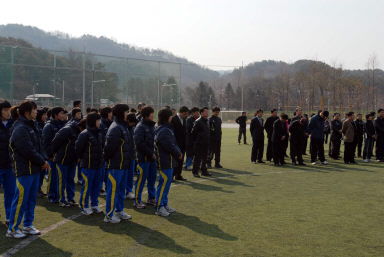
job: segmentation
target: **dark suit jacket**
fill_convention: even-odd
[[[285,136],[287,140],[288,133],[287,135],[286,124],[287,123],[284,123],[279,119],[274,122],[273,127],[272,142],[276,143],[283,142],[281,139],[282,136]]]
[[[176,114],[172,119],[171,123],[172,123],[173,128],[177,144],[183,153],[184,151],[185,153],[186,141],[186,136],[187,132],[186,127],[186,119],[183,119],[184,123],[184,127],[183,125],[180,121],[179,117]]]
[[[257,117],[254,117],[251,121],[250,127],[250,131],[253,139],[255,141],[263,141],[264,139],[264,129],[263,125],[261,125]]]

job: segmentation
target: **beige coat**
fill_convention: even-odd
[[[344,142],[351,143],[354,141],[354,134],[355,132],[354,127],[351,120],[348,119],[344,121],[342,126],[342,130]]]

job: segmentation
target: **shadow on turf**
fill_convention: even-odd
[[[197,233],[212,237],[213,237],[229,241],[234,241],[238,240],[238,238],[227,233],[223,231],[215,224],[210,224],[200,220],[198,217],[193,216],[189,216],[179,212],[175,212],[177,213],[171,215],[167,220],[172,223],[182,226],[184,226],[188,228]]]
[[[221,187],[210,185],[208,185],[191,181],[189,180],[182,184],[184,185],[192,187],[194,189],[206,191],[217,191],[225,193],[235,193],[232,191],[225,190]]]
[[[20,256],[44,256],[46,257],[53,256],[68,257],[74,255],[70,252],[64,251],[50,244],[42,238],[38,238],[30,245],[23,249],[17,254]]]
[[[154,229],[149,228],[131,221],[124,221],[118,224],[112,224],[103,222],[102,215],[94,215],[91,217],[87,217],[83,216],[73,221],[84,225],[91,226],[98,226],[105,232],[115,234],[124,234],[134,239],[139,245],[143,245],[150,248],[159,249],[163,249],[171,251],[177,254],[190,254],[194,251],[177,244],[175,240],[160,232]],[[151,213],[153,216],[153,211]]]

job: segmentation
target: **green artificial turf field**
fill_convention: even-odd
[[[284,167],[275,167],[270,164],[250,164],[251,145],[237,145],[237,129],[223,129],[222,162],[224,169],[212,171],[214,177],[197,179],[192,177],[190,172],[184,172],[187,182],[174,183],[169,196],[171,206],[177,209],[177,213],[167,218],[154,216],[152,207],[142,210],[132,209],[132,201],[126,201],[126,211],[133,216],[133,220],[117,224],[104,224],[102,215],[82,216],[58,226],[17,252],[14,256],[211,256],[384,256],[384,172],[382,163],[364,163],[358,158],[359,165],[345,165],[340,161],[329,160],[330,164],[326,166],[311,166],[307,156],[305,160],[308,166],[299,168],[291,165]],[[48,204],[46,199],[39,199],[35,217],[35,226],[42,230],[62,221],[66,218],[79,213],[79,208],[61,209],[56,205]],[[5,238],[6,227],[0,225],[0,254],[22,241]],[[0,210],[1,216],[0,221],[4,223],[4,207],[1,199]],[[77,186],[77,201],[79,196],[79,186]],[[106,202],[101,197],[101,205]]]

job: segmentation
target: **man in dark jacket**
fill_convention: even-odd
[[[376,159],[381,162],[384,162],[384,109],[379,109],[378,112],[378,116],[375,121],[374,123],[376,134]]]
[[[72,120],[68,122],[65,126],[58,131],[52,141],[52,152],[55,156],[53,161],[56,163],[56,167],[58,174],[58,181],[60,203],[60,207],[65,207],[76,206],[77,204],[74,199],[75,193],[75,183],[74,179],[76,174],[76,166],[78,162],[78,159],[75,152],[75,143],[80,132],[80,130],[77,126],[81,118],[81,112],[79,108],[77,113],[74,113],[75,108],[72,112]]]
[[[210,144],[207,165],[208,168],[211,168],[211,163],[213,159],[213,156],[215,156],[215,168],[222,168],[221,163],[220,165],[221,148],[222,130],[221,125],[222,127],[222,121],[220,117],[219,116],[220,112],[220,108],[215,106],[212,110],[212,116],[208,119],[210,128]]]
[[[273,145],[272,149],[273,151],[273,155],[274,165],[276,166],[280,166],[286,164],[284,160],[285,154],[284,150],[285,150],[283,142],[288,137],[288,133],[286,127],[286,123],[288,119],[288,115],[284,114],[280,114],[280,119],[276,120],[273,124],[273,130],[271,138],[271,141]]]
[[[196,120],[192,129],[191,133],[193,138],[194,146],[194,152],[195,154],[193,162],[193,175],[196,177],[200,177],[199,170],[201,170],[203,176],[212,176],[207,170],[206,164],[207,160],[209,144],[210,132],[208,117],[208,107],[203,107],[200,111],[200,118]]]
[[[264,163],[262,159],[263,159],[264,143],[264,126],[263,122],[264,122],[262,117],[263,115],[263,110],[259,109],[255,114],[255,117],[251,120],[250,129],[251,134],[253,143],[251,157],[251,162],[255,164],[257,160],[258,162],[259,163]]]
[[[325,160],[324,149],[324,125],[325,119],[329,116],[329,112],[327,111],[319,111],[319,114],[313,116],[310,121],[307,129],[307,133],[310,135],[311,139],[311,161],[313,165],[316,165],[317,156],[322,164],[327,164],[329,163]]]
[[[266,119],[264,126],[264,128],[267,133],[268,142],[267,149],[266,157],[267,161],[271,161],[273,156],[272,146],[272,142],[273,126],[274,122],[279,119],[277,115],[277,111],[276,109],[272,109],[271,112],[271,116]]]
[[[47,193],[49,202],[54,203],[58,203],[59,201],[58,172],[56,168],[56,164],[53,159],[54,155],[52,148],[52,142],[56,134],[63,126],[65,117],[64,113],[64,109],[61,107],[55,107],[50,110],[51,117],[46,123],[42,131],[42,144],[45,151],[49,159],[48,162],[50,167],[48,173]]]
[[[102,209],[98,205],[98,198],[100,190],[100,178],[102,174],[102,135],[100,130],[101,116],[95,112],[91,112],[86,116],[87,128],[80,133],[76,141],[75,146],[76,155],[80,160],[81,175],[82,175],[84,182],[82,185],[81,193],[79,202],[83,215],[90,215],[94,213],[102,213]],[[89,205],[89,198],[91,198],[91,209]]]
[[[354,121],[354,112],[350,112],[346,114],[348,118],[343,123],[342,130],[345,147],[344,156],[344,163],[347,164],[356,164],[355,159],[354,161],[355,156],[355,152],[357,143],[357,138],[356,133],[357,129],[356,124]]]
[[[11,168],[11,161],[9,153],[9,140],[11,136],[10,130],[13,124],[10,111],[11,106],[8,101],[0,101],[0,116],[1,120],[0,127],[0,187],[3,186],[4,198],[5,219],[6,225],[8,225],[10,216],[12,202],[15,190],[16,180]]]
[[[331,158],[336,160],[340,158],[340,148],[342,136],[342,124],[340,120],[340,114],[338,113],[334,113],[333,118],[330,125],[331,134],[329,148],[329,155]]]
[[[372,114],[368,114],[366,115],[365,134],[365,141],[364,145],[363,158],[364,162],[372,162],[371,158],[372,158],[374,142],[376,137],[375,132],[375,128],[373,123],[374,115]]]
[[[191,133],[194,125],[194,122],[198,119],[200,115],[198,107],[193,107],[191,110],[191,115],[186,120],[186,157],[185,170],[188,170],[191,165],[192,165],[194,154],[194,146],[193,137]]]
[[[15,192],[12,204],[8,230],[5,236],[15,238],[24,238],[27,234],[34,235],[39,235],[40,231],[33,226],[34,216],[34,212],[39,185],[40,171],[50,168],[46,160],[46,156],[40,142],[39,134],[34,121],[37,114],[37,107],[34,102],[26,101],[19,106],[19,120],[15,123],[9,145],[14,174],[16,175],[16,185]],[[19,225],[24,216],[24,220],[23,233],[19,229]]]
[[[183,162],[185,153],[186,145],[186,132],[187,134],[186,125],[186,118],[188,115],[189,111],[187,107],[183,106],[179,108],[179,112],[172,118],[172,124],[177,144],[181,151],[183,155],[183,157],[181,161],[180,159],[177,166],[174,170],[174,174],[175,180],[180,180],[185,181],[186,179],[180,174],[182,174]]]
[[[357,114],[356,120],[354,121],[356,126],[356,130],[357,148],[357,155],[358,157],[362,157],[362,149],[364,134],[365,124],[363,120],[362,119],[362,114]]]
[[[135,129],[134,138],[135,144],[137,149],[138,167],[138,174],[137,179],[135,185],[135,201],[134,206],[139,209],[145,208],[145,204],[141,200],[142,196],[142,192],[144,188],[146,182],[147,182],[148,194],[148,199],[147,203],[152,205],[156,205],[156,194],[155,185],[157,172],[156,169],[156,160],[154,144],[155,128],[154,129],[155,123],[153,120],[154,118],[154,109],[150,106],[146,106],[141,110],[142,119],[137,125]]]
[[[239,129],[238,142],[240,146],[242,135],[243,137],[244,144],[247,144],[246,135],[246,127],[247,117],[246,112],[242,112],[242,115],[240,116],[236,119],[236,123],[239,124]]]
[[[169,108],[164,108],[159,111],[158,116],[158,122],[159,126],[155,129],[155,144],[157,151],[157,155],[159,166],[159,181],[156,193],[156,201],[155,214],[164,217],[168,216],[176,211],[176,210],[169,206],[168,201],[168,195],[172,181],[173,177],[173,168],[178,165],[178,160],[182,160],[182,153],[177,145],[175,136],[173,131],[171,122],[172,118],[172,112]]]
[[[302,146],[305,142],[305,136],[306,138],[305,130],[306,132],[307,121],[305,117],[302,117],[302,118],[298,120],[296,119],[290,124],[289,131],[291,133],[290,140],[290,154],[292,161],[292,165],[297,165],[297,161],[299,165],[305,165],[303,161],[302,154]]]
[[[127,178],[128,169],[130,169],[135,156],[134,143],[128,129],[127,118],[129,111],[128,105],[124,104],[116,104],[113,108],[114,121],[109,128],[106,137],[106,141],[104,149],[104,158],[106,162],[108,174],[107,194],[106,205],[106,215],[104,219],[105,222],[115,223],[119,223],[121,219],[125,220],[133,218],[131,216],[124,212],[124,201]]]

